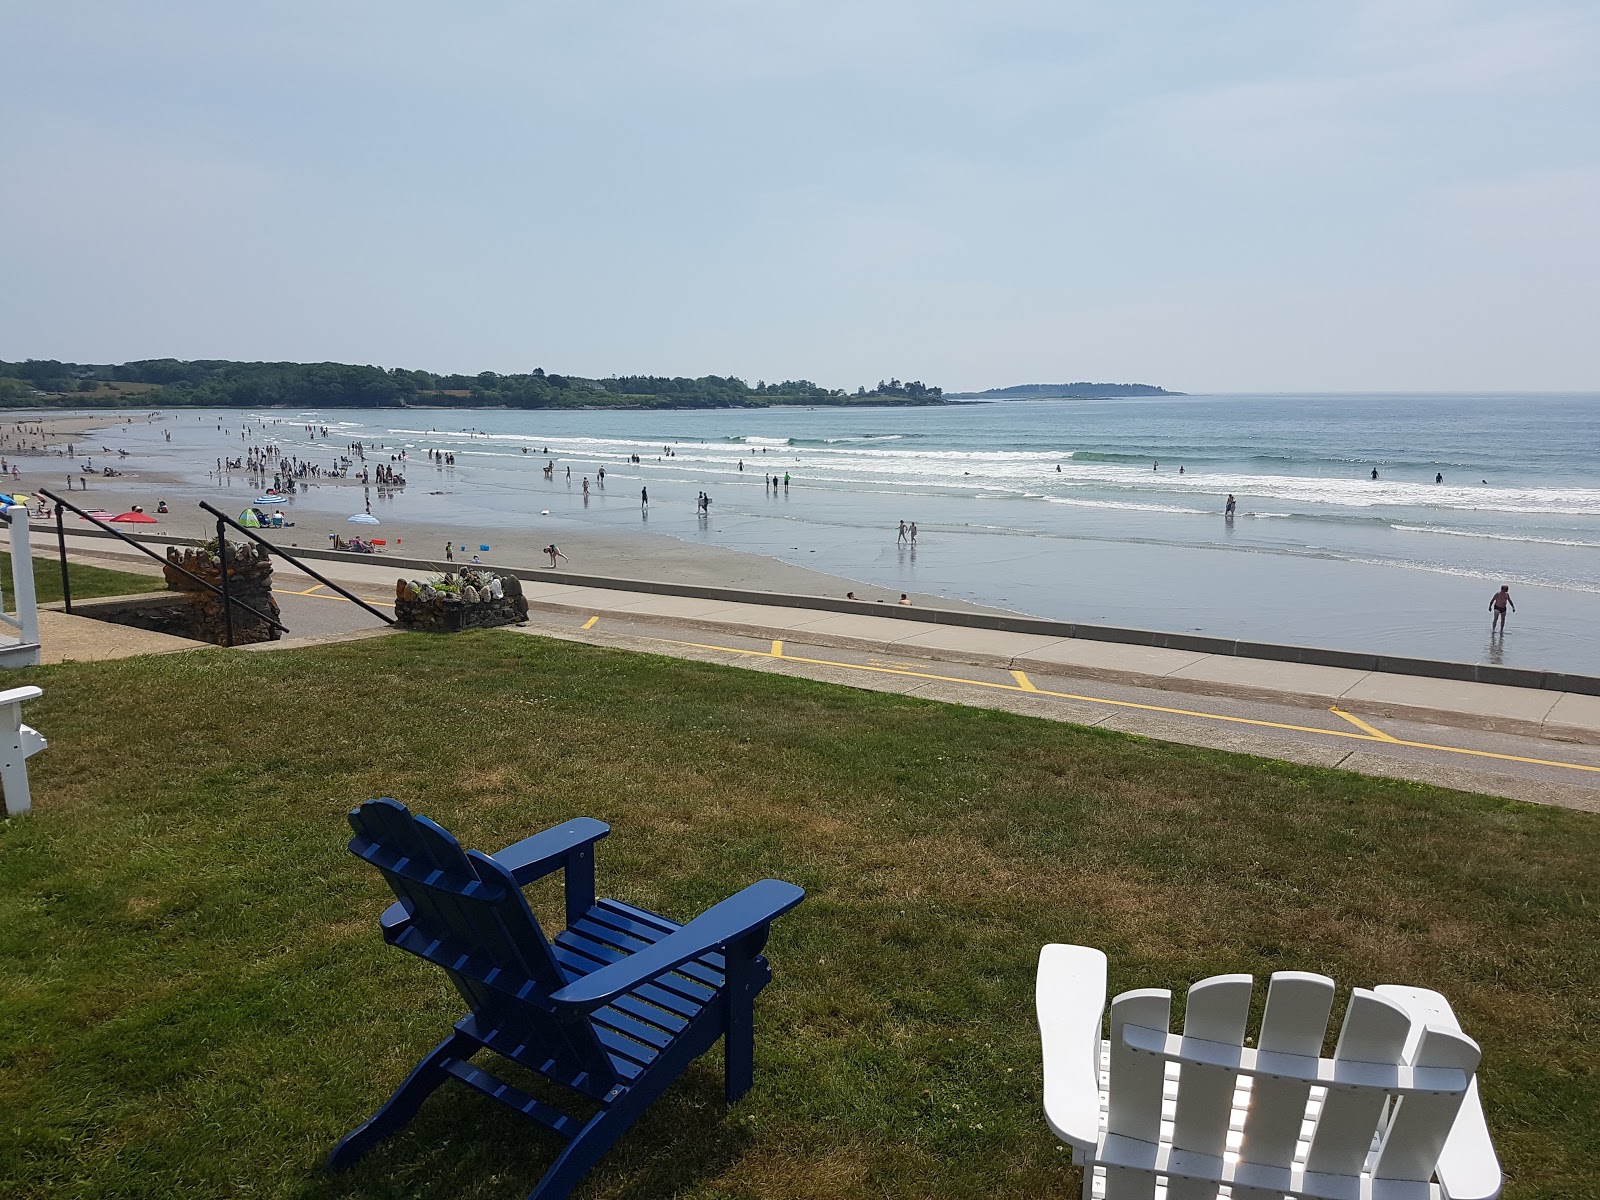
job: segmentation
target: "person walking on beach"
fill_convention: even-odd
[[[582,494],[587,498],[590,490],[588,477],[583,477],[582,482]]]
[[[641,487],[641,509],[647,511],[649,502],[647,487]]]
[[[1225,505],[1225,516],[1229,518],[1234,517],[1236,506],[1236,500],[1234,495],[1230,493],[1227,497]]]
[[[908,536],[908,527],[906,521],[902,520],[899,523],[897,543],[902,543],[906,541]]]
[[[1491,634],[1497,629],[1502,635],[1504,632],[1508,606],[1510,611],[1515,611],[1515,605],[1511,598],[1508,585],[1502,585],[1499,591],[1493,594],[1489,606],[1492,615],[1491,624]]]
[[[445,561],[450,562],[454,562],[453,553],[453,544],[447,541],[444,548]]]
[[[918,531],[916,523],[914,521],[909,524],[908,531],[910,545],[914,547],[917,540]]]

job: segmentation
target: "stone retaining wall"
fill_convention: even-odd
[[[280,611],[272,593],[272,566],[269,551],[255,544],[227,543],[230,598],[241,603],[232,604],[233,643],[240,645],[280,639],[282,632],[245,609],[243,604],[282,623]],[[183,594],[188,610],[188,631],[184,636],[217,644],[226,644],[226,623],[221,595],[202,587],[182,572],[186,571],[215,586],[221,586],[221,568],[216,540],[197,548],[168,547],[164,574],[169,591]]]

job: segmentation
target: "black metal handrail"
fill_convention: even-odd
[[[226,543],[222,538],[221,576],[223,587],[213,584],[139,542],[47,489],[39,488],[36,492],[54,502],[63,593],[63,609],[71,615],[72,606],[63,514],[64,509],[68,509],[160,563],[177,571],[203,588],[223,598],[228,645],[232,647],[232,606],[236,605],[281,632],[289,632],[287,627],[241,600],[232,598],[226,585],[227,576]]]
[[[387,624],[395,624],[395,619],[383,613],[342,586],[334,582],[282,548],[256,534],[210,504],[202,501],[198,506],[217,517],[219,540],[225,541],[223,534],[224,525],[229,526],[271,552],[280,556],[293,566],[361,607]]]

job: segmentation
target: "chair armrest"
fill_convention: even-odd
[[[510,871],[518,886],[523,886],[563,868],[569,854],[608,835],[611,828],[604,823],[590,818],[577,818],[524,839],[492,855],[495,861]]]
[[[29,685],[0,691],[0,706],[16,704],[42,696],[42,689],[36,686]]]
[[[1094,1149],[1100,1133],[1100,1077],[1101,1033],[1106,1000],[1107,958],[1098,949],[1055,943],[1042,948],[1036,978],[1036,1007],[1043,1052],[1044,1107],[1047,1124],[1058,1137],[1083,1153]]]
[[[768,926],[777,917],[799,905],[805,894],[801,888],[783,881],[766,878],[714,906],[663,939],[620,960],[599,969],[553,993],[548,999],[557,1004],[588,1010],[598,1007],[635,987],[700,956]]]
[[[1475,1075],[1471,1080],[1434,1170],[1447,1200],[1493,1200],[1501,1194],[1503,1175],[1482,1108]],[[1381,985],[1374,989],[1380,996],[1401,1006],[1412,1016],[1413,1026],[1404,1052],[1408,1061],[1413,1056],[1425,1025],[1460,1034],[1462,1030],[1447,999],[1437,991],[1396,985]]]

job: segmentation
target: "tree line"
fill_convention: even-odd
[[[801,379],[751,385],[738,377],[709,375],[700,378],[630,375],[594,379],[550,373],[539,367],[525,374],[442,374],[419,370],[336,363],[245,362],[162,358],[115,364],[84,364],[51,360],[0,361],[0,406],[15,407],[114,405],[124,407],[236,407],[361,408],[409,406],[543,408],[724,408],[781,405],[917,404],[942,403],[942,389],[893,379],[869,391],[863,385],[852,394]]]

